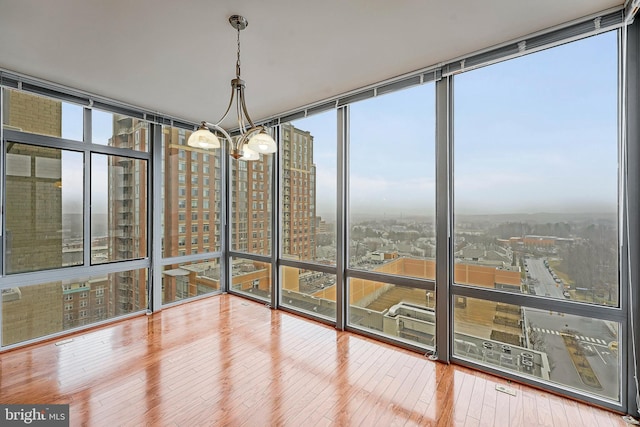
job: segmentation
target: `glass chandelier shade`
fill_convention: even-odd
[[[258,133],[254,134],[248,141],[248,147],[254,151],[259,153],[266,154],[275,153],[277,150],[277,146],[273,138],[263,129]]]
[[[188,145],[192,147],[206,149],[214,149],[220,147],[220,142],[217,136],[213,133],[206,127],[205,122],[203,122],[200,126],[198,130],[192,133],[188,140]]]

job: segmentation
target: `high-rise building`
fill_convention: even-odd
[[[221,211],[221,173],[219,153],[190,147],[185,144],[191,132],[182,129],[164,126],[163,131],[163,157],[164,179],[162,192],[164,201],[163,206],[172,206],[163,213],[163,257],[172,257],[219,251],[221,239],[220,219]],[[170,302],[204,293],[213,290],[212,286],[219,286],[219,283],[205,278],[196,286],[181,286],[190,271],[184,270],[184,276],[168,274],[163,275],[163,302]],[[205,265],[203,271],[209,272],[216,270],[210,265]]]
[[[313,160],[313,137],[310,132],[299,129],[290,124],[285,124],[281,126],[282,136],[282,148],[283,174],[282,195],[283,205],[282,232],[283,254],[296,256],[300,259],[307,260],[315,260],[316,256],[316,167]]]
[[[146,245],[148,232],[147,213],[147,163],[136,159],[119,156],[109,156],[108,165],[109,176],[108,191],[108,261],[144,258],[148,254]],[[113,315],[125,314],[146,308],[147,279],[145,270],[133,270],[110,275],[110,290],[113,294]],[[113,114],[113,134],[109,141],[110,146],[145,151],[148,147],[148,125],[144,122],[125,116]]]
[[[231,169],[232,181],[232,215],[231,240],[234,250],[254,253],[269,254],[271,245],[271,222],[269,221],[272,210],[271,205],[271,191],[272,161],[270,156],[261,156],[259,160],[249,162],[243,161],[232,161]]]

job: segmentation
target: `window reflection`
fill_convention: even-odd
[[[8,142],[6,146],[6,267],[7,273],[25,272],[83,264],[83,155],[79,153],[51,148]]]
[[[36,285],[16,287],[2,290],[2,345],[9,345],[41,337],[70,329],[89,325],[119,316],[146,309],[147,305],[147,269],[142,269],[60,281]],[[136,278],[139,286],[131,286],[130,278]]]
[[[83,107],[54,99],[6,88],[3,91],[3,109],[2,122],[5,129],[13,130],[80,141],[83,141]]]

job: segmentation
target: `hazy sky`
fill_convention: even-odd
[[[62,150],[62,185],[63,208],[64,213],[82,213],[83,158],[81,153]],[[108,173],[107,156],[94,153],[92,163],[92,213],[107,214]],[[62,138],[83,141],[82,129],[83,117],[82,107],[72,104],[62,103]],[[112,114],[93,109],[92,116],[92,138],[95,143],[106,145],[113,134]]]
[[[617,34],[612,32],[461,74],[454,78],[454,174],[455,212],[459,214],[565,212],[615,212],[617,200]],[[352,104],[350,115],[350,198],[352,213],[407,214],[425,213],[432,216],[435,197],[435,84],[427,84]],[[310,131],[314,137],[314,160],[318,169],[318,213],[335,212],[336,134],[335,110],[294,122],[294,126]]]
[[[562,212],[615,212],[617,199],[617,34],[612,32],[457,75],[454,80],[454,175],[455,213],[462,214]],[[435,198],[435,83],[422,85],[352,104],[350,115],[350,165],[349,187],[351,212],[355,214],[369,213],[393,215],[433,215]],[[335,110],[292,122],[294,126],[311,132],[314,138],[314,161],[317,166],[317,212],[322,216],[335,215],[336,197],[336,150],[337,122]],[[106,156],[99,156],[101,162],[94,162],[93,211],[106,213],[107,169]],[[82,108],[63,103],[63,137],[82,141]],[[78,154],[65,151],[63,155],[63,182],[82,182],[82,157]],[[94,110],[93,137],[96,142],[106,144],[112,133],[111,114]],[[63,197],[73,211],[82,206],[80,191],[72,186],[63,185]]]

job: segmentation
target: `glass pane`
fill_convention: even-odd
[[[60,281],[37,285],[11,288],[2,290],[2,345],[9,345],[63,331],[69,329],[88,325],[122,315],[146,309],[147,303],[147,269],[141,269],[91,277]]]
[[[281,234],[283,257],[297,260],[314,261],[325,264],[336,265],[336,218],[337,158],[336,130],[337,124],[336,111],[330,111],[281,126],[282,140],[281,146],[282,180],[281,186],[282,224]]]
[[[618,306],[618,142],[617,121],[618,85],[616,32],[604,34],[455,76],[455,192],[455,281],[459,283],[613,306]]]
[[[374,333],[398,339],[422,346],[432,347],[435,343],[435,291],[398,286],[383,282],[352,278],[348,280],[349,292],[349,324],[356,326]]]
[[[456,296],[454,300],[454,355],[498,369],[510,371],[615,401],[620,399],[620,382],[619,327],[617,323],[537,309],[464,297]]]
[[[5,129],[19,130],[25,132],[80,141],[83,141],[83,107],[41,96],[9,89],[4,89],[3,122]]]
[[[166,304],[214,292],[220,290],[220,266],[219,259],[213,259],[213,260],[197,261],[190,263],[174,264],[165,266],[163,270],[162,287],[163,298],[162,303]]]
[[[272,194],[271,190],[273,155],[260,155],[260,159],[255,161],[231,160],[231,226],[230,237],[232,250],[257,254],[267,255],[271,254],[271,200]]]
[[[232,269],[232,282],[231,289],[237,292],[247,294],[263,300],[267,302],[271,302],[271,293],[272,289],[271,276],[271,264],[269,263],[255,261],[236,257],[231,257]]]
[[[147,162],[143,160],[117,156],[110,156],[98,154],[92,154],[91,199],[91,259],[93,264],[147,257]]]
[[[97,144],[130,149],[140,151],[149,151],[149,126],[147,122],[123,115],[110,113],[94,109],[92,111],[92,143]]]
[[[10,274],[83,264],[83,154],[51,148],[8,142],[6,146],[6,271]]]
[[[62,102],[62,138],[80,141],[83,141],[84,137],[83,125],[84,119],[83,114],[84,108],[80,106],[68,103]]]
[[[222,179],[220,164],[220,150],[202,150],[187,146],[186,141],[192,132],[165,126],[163,130],[162,166],[163,172],[162,186],[163,204],[162,224],[163,228],[163,256],[168,257],[220,251],[221,239],[221,201]]]
[[[350,109],[349,202],[349,267],[374,271],[387,263],[397,259],[433,260],[435,253],[435,98],[434,84],[431,83],[353,104]],[[387,271],[392,274],[424,277],[422,271]],[[392,130],[382,132],[381,123],[385,123],[384,128]]]
[[[330,319],[335,320],[336,316],[336,274],[324,273],[312,270],[302,269],[291,267],[282,267],[281,271],[282,279],[282,288],[281,303],[286,306],[290,306]]]

